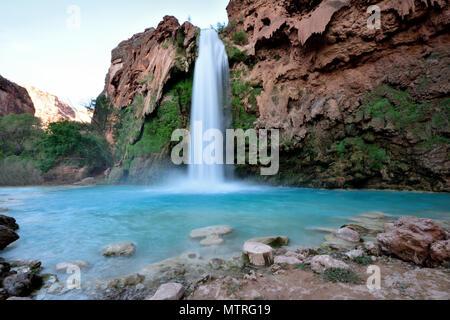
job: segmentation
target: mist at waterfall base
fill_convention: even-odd
[[[176,176],[164,182],[164,186],[167,191],[208,192],[230,192],[249,187],[232,180],[232,166],[217,163],[214,159],[220,155],[217,150],[211,153],[205,152],[210,144],[215,144],[214,137],[204,141],[204,133],[215,129],[223,134],[228,123],[231,123],[230,116],[226,112],[226,108],[229,98],[229,65],[225,47],[214,29],[201,29],[199,44],[199,54],[196,60],[194,73],[190,125],[190,139],[189,162],[187,175],[182,177]],[[221,146],[223,151],[223,140]]]

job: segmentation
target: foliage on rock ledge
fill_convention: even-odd
[[[104,170],[111,165],[112,161],[109,145],[98,131],[91,125],[68,121],[62,121],[49,124],[46,129],[42,128],[40,120],[32,115],[28,114],[11,114],[0,119],[0,185],[17,185],[40,184],[44,181],[43,175],[51,169],[59,165],[67,165],[81,168],[86,167],[88,171],[99,170]]]

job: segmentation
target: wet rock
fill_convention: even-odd
[[[5,300],[9,297],[9,296],[6,290],[2,288],[0,288],[0,301]]]
[[[257,266],[268,266],[272,265],[274,261],[273,254],[273,249],[269,246],[262,243],[256,242],[248,242],[248,241],[244,243],[243,250],[243,257],[245,262]]]
[[[204,239],[200,241],[200,244],[203,246],[216,246],[221,245],[225,242],[224,241],[219,235],[209,235]]]
[[[359,233],[347,227],[343,227],[333,232],[334,235],[339,238],[350,242],[358,242],[360,241],[360,237]]]
[[[75,267],[73,266],[80,268],[80,269],[87,268],[89,264],[88,263],[88,262],[81,260],[77,260],[75,261],[71,261],[58,263],[55,267],[56,270],[65,272],[70,268]]]
[[[40,285],[40,279],[32,273],[17,273],[19,274],[14,274],[7,277],[3,280],[3,286],[4,288],[10,296],[26,297],[31,293],[33,289]]]
[[[147,300],[179,300],[183,297],[184,293],[184,286],[178,283],[168,283],[160,286],[157,291],[153,296],[146,299]]]
[[[78,182],[74,183],[74,185],[83,186],[91,186],[96,185],[96,181],[95,178],[91,177],[88,177]]]
[[[322,244],[323,247],[331,249],[340,250],[351,250],[355,248],[358,244],[358,243],[348,241],[337,237],[333,234],[329,234],[324,237],[326,239],[325,240]]]
[[[335,259],[328,255],[319,255],[312,258],[310,264],[311,264],[311,268],[314,272],[318,273],[322,273],[326,270],[332,268],[349,269],[349,266],[345,263],[339,260]]]
[[[144,276],[137,273],[136,274],[132,274],[125,277],[124,280],[124,285],[127,286],[135,286],[143,282],[145,278]]]
[[[206,246],[215,246],[220,245],[224,243],[224,240],[220,236],[231,233],[234,230],[228,226],[223,225],[221,226],[211,226],[203,228],[197,229],[191,231],[189,236],[192,238],[205,238],[200,243],[201,245]]]
[[[10,244],[15,241],[19,239],[19,238],[18,234],[9,228],[6,227],[2,225],[0,225],[0,250],[2,250],[8,246]]]
[[[406,261],[414,262],[415,264],[422,265],[426,264],[428,260],[432,260],[430,256],[431,252],[430,248],[433,243],[445,239],[446,235],[444,230],[437,225],[434,221],[430,219],[411,217],[402,217],[393,224],[393,228],[388,232],[377,235],[377,239],[383,250],[389,254],[393,254]]]
[[[13,230],[13,231],[18,229],[19,227],[14,218],[8,216],[2,215],[0,215],[0,225],[1,225],[10,229]],[[1,209],[0,211],[1,213]]]
[[[35,273],[40,271],[41,269],[41,261],[36,260],[24,259],[18,259],[10,261],[9,260],[10,267],[11,265],[12,270],[20,272],[20,270],[23,274],[23,271],[28,270]]]
[[[265,244],[270,246],[274,248],[278,248],[283,246],[287,246],[289,243],[289,238],[285,236],[267,236],[269,237],[264,237],[254,238],[247,241],[250,242],[257,242]]]
[[[135,245],[133,243],[129,242],[119,242],[117,243],[113,243],[109,244],[102,248],[102,254],[107,257],[122,256],[130,256],[136,253]]]

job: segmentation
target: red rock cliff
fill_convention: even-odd
[[[33,103],[30,97],[25,89],[10,81],[0,76],[0,116],[5,116],[12,113],[17,114],[27,113],[34,114],[35,111]]]
[[[227,8],[230,24],[221,34],[235,60],[233,67],[234,95],[239,96],[246,114],[241,114],[239,102],[233,104],[235,121],[239,126],[250,125],[243,120],[255,117],[250,126],[280,129],[282,134],[281,170],[279,176],[267,178],[270,182],[317,187],[360,187],[450,190],[449,129],[449,91],[450,36],[448,32],[450,17],[448,2],[444,0],[392,0],[388,1],[336,0],[315,1],[311,0],[231,0]],[[381,29],[369,29],[367,22],[372,13],[367,13],[368,5],[377,5],[381,11]],[[254,169],[240,167],[238,171],[243,176],[252,175]],[[239,91],[240,83],[247,83],[247,91]],[[243,51],[245,57],[235,55],[236,49]]]

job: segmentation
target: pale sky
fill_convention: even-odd
[[[194,25],[204,28],[228,21],[226,9],[229,0],[97,0],[93,1],[83,0],[13,0],[0,3],[0,75],[19,84],[27,84],[56,95],[64,101],[79,107],[98,95],[103,90],[105,77],[110,64],[111,50],[124,40],[150,27],[156,27],[164,15],[173,15],[182,23],[190,18]]]

